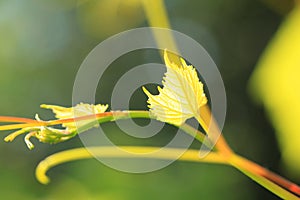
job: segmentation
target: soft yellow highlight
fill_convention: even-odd
[[[144,22],[145,18],[141,4],[141,0],[100,0],[94,1],[84,0],[80,0],[78,8],[78,17],[79,23],[86,32],[86,33],[95,38],[104,39],[109,37],[120,32],[125,31],[129,29],[135,28]]]
[[[277,131],[278,138],[282,153],[282,157],[285,164],[289,169],[300,177],[300,172],[299,168],[300,164],[300,134],[299,130],[300,108],[300,54],[300,6],[298,5],[289,15],[284,22],[259,62],[256,70],[253,75],[251,82],[251,90],[259,100],[263,102]]]
[[[177,48],[176,42],[173,36],[171,31],[171,27],[166,8],[163,0],[141,0],[147,19],[148,22],[150,27],[157,27],[161,28],[170,29],[170,32],[166,31],[162,34],[163,33],[157,33],[156,31],[152,31],[155,38],[156,43],[161,47],[166,48],[175,52],[178,51],[178,46]],[[169,56],[172,61],[179,65],[181,64],[180,57],[174,54],[170,54]],[[163,54],[161,54],[162,56],[163,58]]]

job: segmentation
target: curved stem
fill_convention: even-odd
[[[206,157],[202,158],[199,157],[199,150],[193,150],[189,149],[182,153],[184,149],[171,148],[151,147],[127,146],[120,146],[118,147],[98,147],[80,148],[69,150],[63,151],[52,155],[48,157],[39,163],[36,169],[36,176],[39,182],[45,184],[49,183],[49,179],[46,174],[49,169],[60,164],[76,160],[83,159],[98,157],[107,158],[107,157],[114,158],[147,158],[151,159],[172,160],[178,159],[178,155],[182,154],[178,160],[185,161],[204,162],[208,163],[212,163],[227,164],[226,159],[216,153],[210,152]],[[159,149],[159,154],[151,154],[151,152],[158,151]],[[119,151],[121,147],[123,151]]]

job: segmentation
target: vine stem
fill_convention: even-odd
[[[64,123],[75,123],[80,121],[87,120],[88,121],[86,125],[80,127],[78,131],[79,133],[94,127],[96,120],[98,123],[102,123],[106,122],[119,120],[132,118],[155,119],[155,117],[151,115],[149,111],[137,110],[139,111],[113,111],[102,113],[88,115],[72,118],[54,120],[46,121],[40,121],[29,119],[23,118],[25,123],[28,121],[28,123],[13,124],[11,125],[4,125],[0,126],[0,131],[7,130],[21,129],[30,127],[47,126],[60,125]],[[179,128],[193,137],[204,144],[204,145],[210,149],[214,149],[213,145],[210,141],[205,139],[207,137],[204,133],[185,123],[178,127]],[[5,116],[2,116],[4,120],[10,120],[5,118]],[[22,132],[22,134],[26,132]],[[69,133],[72,134],[74,133]]]
[[[36,120],[31,119],[27,118],[14,117],[8,116],[0,116],[0,122],[7,122],[22,123],[32,123],[36,121]]]
[[[283,189],[284,187],[285,188],[299,196],[300,192],[300,190],[299,186],[292,182],[287,180],[280,176],[255,163],[245,158],[238,155],[234,154],[228,161],[231,165],[235,167],[251,178],[255,181],[261,184],[269,190],[271,191],[280,197],[284,199],[298,199],[300,198],[296,196],[291,193],[287,193],[287,191]],[[282,188],[278,186],[282,186]]]
[[[241,163],[245,163],[244,158],[236,156],[234,158],[233,156],[229,163],[228,159],[219,154],[214,152],[210,152],[206,157],[202,158],[199,157],[199,150],[187,149],[183,154],[182,152],[183,149],[171,148],[152,147],[126,146],[120,146],[116,147],[100,147],[78,148],[57,153],[50,156],[46,158],[38,164],[35,174],[39,182],[43,184],[48,184],[50,180],[46,174],[49,169],[61,164],[72,161],[97,157],[106,158],[145,158],[152,159],[171,160],[175,160],[197,162],[220,164],[231,165],[235,167],[255,181],[261,184],[271,191],[276,191],[273,193],[284,199],[295,200],[299,199],[298,197],[284,189],[267,179],[255,173],[253,173],[252,169],[248,171],[247,167],[241,165]],[[159,154],[153,154],[151,153],[159,150]],[[178,159],[178,154],[182,154],[179,158]],[[244,160],[242,162],[238,159]]]
[[[288,191],[290,191],[294,193],[300,197],[300,188],[297,184],[293,183],[257,164],[253,162],[234,153],[227,143],[220,130],[208,106],[204,106],[200,108],[200,112],[201,118],[197,119],[207,134],[214,140],[216,140],[216,149],[223,157],[227,159],[229,164],[238,169],[246,175],[270,191],[282,198],[287,199],[300,199],[293,194]]]
[[[216,148],[217,152],[210,152],[206,157],[199,159],[199,150],[188,150],[178,159],[185,161],[203,162],[229,164],[235,167],[255,181],[283,199],[295,200],[300,198],[289,192],[289,190],[300,196],[300,187],[255,163],[235,154],[231,149],[222,135],[208,108],[206,106],[202,108],[201,117],[197,119],[211,139],[216,142]],[[121,119],[125,119],[129,117],[134,118],[151,118],[150,114],[136,111],[130,111],[124,112],[120,112],[110,112],[87,116],[60,120],[55,120],[46,122],[33,120],[24,118],[10,117],[0,116],[0,122],[15,122],[23,124],[17,124],[0,126],[0,130],[9,130],[35,126],[48,126],[71,122],[78,120],[84,120],[91,119],[96,117],[100,123],[108,121],[112,121]],[[49,180],[46,174],[48,169],[62,163],[74,160],[90,158],[94,156],[86,149],[82,147],[77,149],[69,150],[54,154],[48,157],[37,166],[36,175],[39,181],[46,184]],[[145,12],[150,23],[149,25],[166,28],[171,28],[169,23],[163,0],[144,0],[143,3]],[[135,153],[133,157],[152,158],[147,152],[156,151],[161,148],[155,147],[135,147],[127,146],[122,148],[127,151]],[[94,154],[96,151],[96,156],[107,157],[124,157],[125,155],[119,152],[114,151],[115,147],[92,147]],[[161,38],[155,35],[157,42],[165,46],[172,45],[176,50],[176,44],[171,35]],[[174,159],[174,152],[178,152],[180,149],[163,149],[164,152],[155,158],[160,159]],[[191,135],[194,135],[199,141],[203,142],[203,134],[195,134],[194,129],[186,125],[184,130]],[[174,55],[173,61],[176,61],[179,57]]]
[[[68,150],[54,154],[48,157],[39,163],[36,169],[36,176],[39,182],[45,184],[49,183],[49,179],[46,174],[49,169],[60,164],[71,161],[82,159],[92,158],[96,157],[107,158],[146,158],[153,159],[170,160],[174,160],[178,159],[182,161],[186,161],[203,162],[210,163],[227,164],[227,161],[221,156],[216,153],[209,153],[206,157],[202,158],[199,157],[199,150],[194,150],[188,149],[182,153],[183,149],[171,148],[152,147],[126,146],[120,146],[116,147],[99,147],[79,148]],[[158,155],[156,152],[155,156],[151,153],[156,151],[160,151]],[[177,156],[182,154],[179,158]]]
[[[298,199],[300,198],[291,193],[292,192],[299,196],[300,192],[300,187],[297,185],[285,179],[253,162],[246,159],[236,154],[231,150],[223,136],[217,134],[217,124],[211,125],[211,123],[216,123],[212,119],[211,114],[207,106],[206,111],[202,109],[201,120],[206,123],[203,127],[208,133],[214,137],[218,136],[214,150],[217,152],[211,152],[203,159],[199,159],[199,150],[196,155],[193,149],[194,154],[183,154],[196,156],[192,158],[189,157],[189,161],[203,162],[207,161],[213,162],[216,158],[215,162],[231,165],[238,169],[255,181],[278,196],[285,199]],[[111,112],[101,113],[94,115],[89,115],[81,117],[58,120],[46,121],[38,121],[34,120],[33,124],[27,120],[21,120],[24,121],[28,121],[28,123],[16,124],[20,127],[36,125],[50,126],[64,123],[95,119],[100,123],[131,118],[145,118],[149,119],[154,117],[147,111],[113,111]],[[87,150],[77,150],[75,151],[70,150],[58,153],[59,156],[49,157],[40,164],[38,166],[37,173],[41,178],[40,173],[43,169],[45,173],[50,168],[58,164],[78,159],[88,158]],[[187,124],[185,124],[178,128],[181,128],[187,133],[193,136],[202,143],[204,141],[205,135]],[[102,147],[105,149],[95,149],[100,152],[96,154],[108,157],[111,155],[114,157],[120,157],[123,155],[112,151],[106,147]],[[145,152],[148,147],[135,147],[129,147],[133,150]],[[94,126],[94,122],[93,122],[83,127],[83,130],[90,128]],[[46,179],[38,178],[41,182],[45,182]],[[106,150],[104,154],[101,154],[100,150]],[[73,153],[79,152],[78,157]],[[0,130],[8,125],[4,126],[0,126]],[[182,158],[178,160],[185,160],[186,156]],[[66,153],[72,153],[65,157]],[[162,157],[156,157],[154,158],[162,159]],[[168,159],[168,156],[163,158]],[[211,143],[206,145],[212,145]],[[190,150],[186,151],[190,153]],[[144,155],[140,157],[146,156]],[[58,160],[54,159],[58,158]]]

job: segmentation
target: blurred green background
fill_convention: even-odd
[[[131,28],[148,26],[141,7],[129,1],[114,0],[82,1],[69,0],[65,1],[9,0],[0,0],[0,115],[18,116],[32,118],[38,112],[43,120],[53,118],[50,112],[40,109],[39,105],[44,103],[68,106],[72,104],[72,88],[77,71],[87,54],[101,41],[114,34]],[[47,187],[35,181],[34,172],[37,163],[48,155],[61,150],[82,146],[78,138],[56,145],[40,144],[34,140],[36,148],[29,152],[21,136],[12,143],[0,142],[0,199],[107,199],[111,200],[156,199],[280,199],[231,167],[214,165],[177,162],[161,170],[146,174],[127,174],[113,170],[94,160],[77,161],[56,167],[49,172],[52,182]],[[296,182],[300,180],[280,166],[280,154],[273,128],[269,121],[263,108],[253,104],[247,90],[248,81],[258,59],[292,5],[288,2],[272,1],[233,0],[221,1],[192,0],[188,1],[178,0],[165,0],[172,27],[192,37],[205,47],[214,59],[222,75],[227,93],[228,109],[224,132],[225,137],[235,151]],[[148,62],[159,61],[159,57],[151,50],[133,52],[120,58],[110,67],[100,85],[97,95],[98,103],[108,103],[114,84],[123,73],[138,64]],[[137,141],[128,139],[112,124],[108,124],[106,128],[113,136],[116,143],[136,145]],[[132,109],[146,109],[146,98],[139,89],[132,101]],[[151,141],[151,145],[159,144],[172,135],[162,132]],[[1,139],[10,132],[1,132]],[[138,141],[140,145],[147,144],[147,141]],[[166,132],[172,128],[166,128]]]

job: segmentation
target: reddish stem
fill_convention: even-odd
[[[113,116],[113,112],[104,112],[106,113],[101,113],[88,115],[74,118],[71,118],[56,120],[46,122],[47,127],[48,126],[60,124],[73,122],[87,120],[95,118],[97,119],[103,117]]]
[[[16,117],[6,116],[0,116],[0,122],[9,122],[24,123],[31,123],[36,122],[36,120],[25,118]]]
[[[232,163],[256,174],[266,178],[267,179],[280,186],[297,195],[300,196],[300,186],[278,175],[259,165],[247,159],[237,155],[234,155],[234,159],[232,159]]]
[[[205,106],[200,109],[200,113],[202,118],[204,122],[205,127],[209,127],[209,130],[206,130],[206,131],[210,137],[215,138],[219,137],[218,138],[215,145],[219,153],[230,160],[232,160],[233,164],[234,164],[263,177],[297,195],[300,196],[300,186],[272,172],[253,162],[237,155],[233,152],[227,143],[220,130],[217,124],[212,115],[208,106]]]
[[[4,115],[3,120],[4,121],[5,120],[8,122],[16,122],[17,119],[21,119],[17,122],[25,122],[25,124],[18,124],[4,125],[0,126],[0,130],[10,130],[23,128],[27,127],[42,126],[49,126],[61,124],[66,123],[70,123],[83,120],[87,120],[97,118],[97,119],[102,117],[113,116],[113,112],[104,112],[106,113],[101,113],[88,115],[74,118],[70,118],[57,120],[47,121],[40,121],[29,119],[23,118],[5,117]]]

